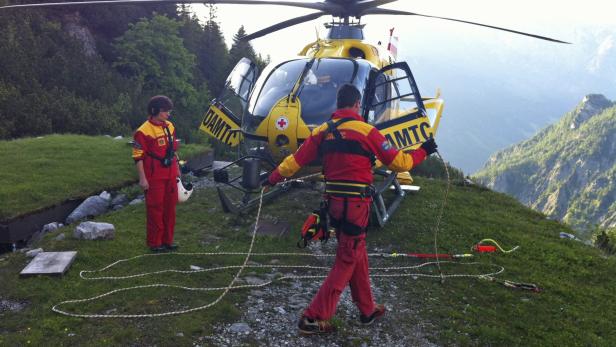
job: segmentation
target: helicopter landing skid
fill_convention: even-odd
[[[246,191],[243,196],[240,202],[234,203],[231,200],[224,192],[220,187],[216,187],[223,211],[226,213],[230,213],[238,215],[252,208],[258,204],[260,200],[259,192]],[[283,186],[271,188],[268,192],[263,194],[263,201],[269,200],[275,197],[288,190],[289,187]],[[253,193],[257,195],[253,198]]]
[[[262,173],[260,167],[262,163],[275,167],[273,163],[265,157],[258,155],[246,155],[233,162],[228,164],[221,168],[213,171],[214,181],[224,185],[242,193],[241,197],[238,199],[236,194],[235,202],[219,185],[217,189],[222,208],[225,213],[239,214],[255,206],[259,203],[260,197],[261,181],[267,178],[268,173]],[[271,189],[263,194],[263,200],[266,201],[289,189],[288,185],[281,185]],[[240,174],[233,168],[240,166],[242,169]],[[235,177],[229,177],[235,172]]]
[[[385,177],[383,181],[375,185],[375,192],[373,196],[372,211],[373,211],[371,224],[379,227],[383,227],[399,206],[405,195],[405,192],[397,179],[397,173],[393,172],[388,173],[386,170],[377,169],[373,173]],[[395,197],[391,201],[387,207],[386,201],[383,195],[393,184]]]

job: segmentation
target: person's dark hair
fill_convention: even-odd
[[[158,95],[151,98],[148,103],[147,108],[148,115],[153,116],[157,116],[160,111],[170,111],[173,107],[173,103],[169,97],[162,95]]]
[[[337,95],[337,108],[341,109],[342,108],[346,108],[353,107],[357,101],[361,99],[361,94],[359,90],[355,86],[351,84],[343,84],[339,89]]]

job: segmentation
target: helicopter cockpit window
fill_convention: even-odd
[[[270,72],[260,90],[256,90],[250,102],[250,114],[259,118],[263,118],[267,116],[274,105],[278,101],[283,97],[290,94],[303,69],[306,64],[306,60],[294,60],[279,65]]]
[[[309,59],[298,59],[281,64],[272,69],[264,82],[260,80],[250,100],[249,111],[250,116],[257,119],[261,119],[267,116],[275,104],[283,97],[290,94],[299,79],[303,76],[297,90],[297,95],[300,99],[302,120],[309,126],[315,126],[327,121],[336,109],[336,96],[339,86],[346,83],[354,83],[362,92],[367,82],[367,77],[370,67],[368,63],[359,62],[349,59],[317,59],[313,61]]]
[[[336,109],[336,97],[338,89],[342,84],[352,83],[356,76],[358,67],[357,63],[352,60],[344,59],[321,59],[315,61],[306,73],[298,92],[302,109],[302,118],[308,126],[321,124],[329,119],[331,115]]]
[[[257,70],[256,65],[246,58],[242,58],[236,65],[228,77],[223,90],[217,100],[222,105],[238,119],[242,116],[244,110],[248,102],[248,98],[253,87],[256,81],[258,71]]]

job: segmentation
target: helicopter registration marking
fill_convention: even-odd
[[[382,123],[376,126],[379,131],[384,135],[388,142],[400,150],[406,149],[412,147],[417,144],[426,141],[428,138],[433,137],[433,131],[430,125],[429,119],[426,117],[411,118],[411,117],[406,116],[388,122]]]
[[[210,135],[216,138],[226,144],[232,147],[237,146],[239,143],[241,138],[240,127],[233,119],[225,114],[219,109],[215,105],[211,105],[206,114],[201,124],[200,129]]]

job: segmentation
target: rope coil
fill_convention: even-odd
[[[251,256],[297,256],[321,258],[335,257],[335,254],[284,253],[252,253],[255,241],[263,203],[263,195],[266,189],[264,187],[260,193],[259,204],[250,244],[247,252],[208,252],[186,253],[144,254],[116,261],[98,270],[81,270],[78,276],[85,280],[122,280],[168,273],[176,273],[187,274],[238,269],[232,280],[225,287],[189,287],[177,285],[159,283],[120,288],[90,298],[66,300],[53,306],[52,311],[67,316],[83,318],[148,318],[178,315],[202,310],[212,307],[222,300],[230,290],[264,287],[278,281],[298,279],[322,279],[327,275],[286,275],[258,284],[251,284],[235,285],[244,268],[273,268],[318,270],[328,272],[330,267],[306,265],[247,265]],[[69,312],[58,307],[67,304],[82,303],[94,301],[117,293],[146,288],[175,288],[190,291],[223,291],[215,300],[206,305],[180,310],[147,314],[84,314]],[[370,271],[381,271],[386,273],[369,274],[373,277],[384,278],[407,277],[440,278],[441,282],[446,278],[472,278],[496,281],[494,277],[505,271],[504,267],[498,265],[473,262],[440,261],[437,255],[436,260],[411,266],[379,267],[371,267]],[[181,270],[169,269],[138,274],[119,276],[109,276],[87,277],[88,274],[101,273],[123,263],[142,258],[158,256],[226,256],[233,255],[245,256],[242,265],[221,266],[196,270]],[[444,274],[440,264],[453,264],[465,266],[489,266],[493,268],[491,272],[480,274]],[[438,234],[450,187],[450,178],[448,169],[439,152],[439,157],[444,163],[448,182],[444,199],[439,212],[434,230],[434,251],[438,254]],[[431,265],[436,265],[438,269],[438,275],[422,273],[410,273],[405,271],[420,269]],[[369,253],[368,257],[382,257],[397,258],[400,254]],[[303,180],[320,174],[313,174],[296,179],[285,181],[287,183]],[[506,253],[514,251],[517,247],[509,251],[502,251]],[[480,241],[491,241],[496,242],[490,239]]]

